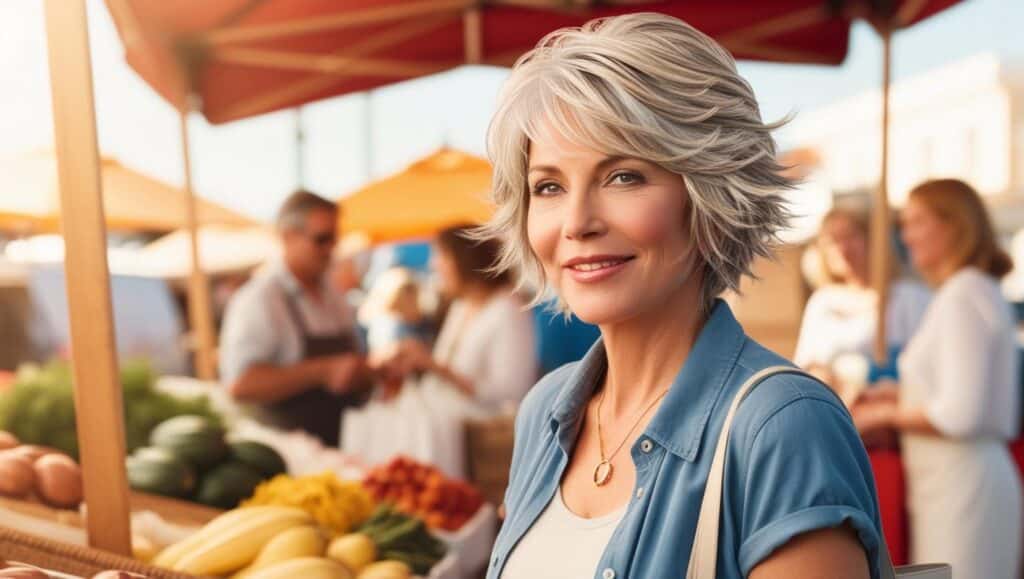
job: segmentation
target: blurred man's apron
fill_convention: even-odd
[[[297,395],[263,407],[260,413],[261,421],[285,430],[304,430],[319,438],[325,446],[335,448],[339,446],[342,414],[345,409],[363,405],[368,399],[370,391],[364,387],[345,394],[335,394],[326,389],[326,385],[317,385]],[[355,336],[355,328],[334,334],[314,335],[310,333],[294,297],[285,292],[287,309],[302,339],[302,361],[311,359],[349,353],[360,353],[359,344]]]

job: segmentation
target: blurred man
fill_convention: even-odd
[[[221,376],[235,399],[259,406],[258,416],[268,424],[285,429],[303,429],[318,437],[328,446],[338,446],[342,409],[360,403],[365,397],[369,376],[353,313],[341,295],[330,287],[327,275],[338,234],[339,209],[336,204],[308,192],[300,191],[290,195],[279,211],[276,224],[282,240],[283,256],[240,288],[227,308],[220,344]]]

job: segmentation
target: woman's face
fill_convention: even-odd
[[[821,234],[820,247],[828,271],[834,276],[847,281],[855,275],[866,276],[868,269],[867,264],[868,246],[867,239],[864,233],[853,219],[841,215],[833,217],[824,223]]]
[[[952,253],[953,233],[952,228],[924,203],[911,197],[901,214],[901,230],[902,238],[909,250],[912,263],[917,270],[923,274],[934,274],[941,271]]]
[[[447,249],[438,244],[435,244],[432,253],[432,268],[437,275],[440,286],[440,290],[446,297],[451,298],[458,297],[461,293],[462,283],[453,257]]]
[[[393,310],[405,321],[412,323],[418,322],[422,319],[422,314],[419,307],[419,295],[417,287],[413,285],[407,285],[402,287],[396,297]]]
[[[531,143],[528,163],[529,205],[527,225],[530,246],[542,264],[548,281],[577,316],[592,325],[620,322],[661,308],[687,284],[700,284],[698,276],[690,275],[693,248],[685,219],[687,196],[682,177],[655,164],[637,159],[614,157],[570,142],[563,138]]]

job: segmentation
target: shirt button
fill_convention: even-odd
[[[603,579],[613,579],[617,576],[614,570],[610,568],[608,568],[603,571],[602,575]]]
[[[644,439],[641,444],[641,448],[642,452],[646,453],[650,453],[653,448],[653,443],[648,439]]]
[[[637,500],[642,498],[644,493],[644,489],[643,487],[639,487],[636,492],[636,496]]]

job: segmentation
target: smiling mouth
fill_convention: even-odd
[[[612,260],[608,260],[599,262],[583,263],[577,264],[569,267],[575,271],[586,272],[590,272],[609,268],[624,263],[633,258],[622,258],[624,259]]]
[[[616,267],[634,259],[634,256],[608,257],[602,256],[596,259],[584,259],[572,260],[563,267],[570,270],[584,273],[593,272]]]

